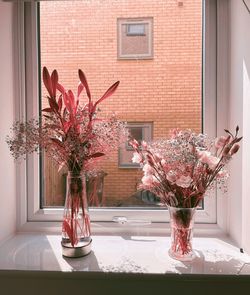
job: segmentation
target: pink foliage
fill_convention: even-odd
[[[10,148],[12,155],[17,159],[29,153],[38,152],[42,148],[51,159],[61,168],[64,166],[77,178],[86,170],[91,170],[97,160],[117,149],[121,143],[127,140],[127,131],[126,124],[120,121],[113,115],[107,118],[100,118],[99,114],[98,105],[113,94],[119,85],[119,81],[115,82],[99,99],[93,101],[88,83],[85,74],[80,70],[78,71],[80,82],[77,88],[77,95],[60,84],[58,74],[55,69],[51,75],[45,66],[42,75],[45,87],[48,93],[48,106],[42,110],[43,116],[37,120],[33,119],[27,122],[15,122],[12,129],[13,136],[7,138],[7,142]],[[72,184],[66,199],[66,207],[62,226],[63,236],[66,240],[69,239],[72,247],[76,247],[81,238],[90,237],[90,222],[84,198],[78,193],[85,185],[83,181],[79,183],[75,180]],[[85,104],[81,104],[80,99],[85,90],[87,97]],[[79,217],[81,213],[84,220],[80,221]]]
[[[144,175],[142,179],[141,189],[149,190],[159,196],[163,204],[175,207],[179,207],[190,208],[198,206],[200,202],[204,197],[206,191],[213,188],[216,180],[220,188],[225,188],[225,181],[228,176],[225,166],[239,149],[239,143],[242,137],[238,137],[239,129],[237,125],[235,136],[227,130],[228,137],[223,136],[213,141],[209,140],[204,134],[196,134],[189,130],[183,130],[176,129],[170,132],[170,139],[165,139],[154,141],[140,146],[134,139],[131,144],[135,151],[133,161],[140,164],[143,168]]]
[[[114,115],[107,118],[102,118],[98,117],[99,113],[97,106],[115,92],[119,84],[119,81],[115,82],[102,96],[94,102],[92,98],[90,90],[85,74],[80,69],[78,72],[80,81],[77,88],[77,96],[70,90],[66,90],[59,82],[58,72],[54,70],[51,75],[45,66],[42,75],[44,84],[48,93],[47,97],[49,106],[42,110],[43,116],[40,120],[31,120],[27,122],[16,122],[12,128],[13,136],[7,138],[7,142],[14,157],[16,158],[38,150],[42,148],[46,151],[47,155],[53,159],[60,167],[66,166],[69,171],[73,171],[78,174],[83,170],[87,169],[95,161],[114,150],[123,142],[127,139],[127,131],[126,124],[116,119]],[[86,91],[87,101],[83,107],[79,101],[84,90]]]

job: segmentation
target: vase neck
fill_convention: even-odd
[[[191,208],[185,207],[177,207],[167,206],[169,211],[196,211],[197,207],[189,207]]]
[[[85,177],[85,173],[82,171],[77,172],[73,171],[68,171],[68,175],[67,176],[71,178],[80,177],[80,178]]]

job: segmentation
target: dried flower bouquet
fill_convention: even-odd
[[[144,174],[140,188],[150,191],[158,196],[162,204],[174,207],[185,208],[197,207],[203,198],[206,191],[213,188],[216,180],[220,188],[225,188],[224,183],[228,176],[225,166],[232,158],[232,157],[239,149],[239,143],[242,137],[238,137],[238,125],[234,135],[226,129],[227,136],[222,136],[214,140],[209,140],[205,134],[197,134],[189,130],[180,130],[176,129],[171,131],[169,139],[156,140],[150,143],[142,142],[141,147],[136,140],[130,141],[135,151],[132,161],[138,163],[142,166]]]
[[[58,74],[55,69],[50,76],[46,67],[43,68],[43,82],[47,90],[48,107],[42,110],[43,117],[36,119],[32,119],[26,122],[15,122],[12,129],[12,135],[6,138],[11,152],[15,159],[23,157],[32,152],[38,152],[42,149],[46,152],[47,156],[57,164],[59,169],[65,166],[72,176],[76,177],[80,177],[82,173],[94,167],[94,163],[100,158],[108,154],[119,146],[127,137],[127,131],[126,124],[120,121],[113,115],[107,118],[100,117],[99,104],[112,95],[119,85],[119,81],[113,84],[98,101],[93,101],[87,80],[82,70],[78,71],[80,81],[78,86],[76,95],[70,90],[67,91],[58,81]],[[71,220],[77,220],[80,208],[81,208],[83,216],[86,211],[84,202],[80,197],[84,185],[77,180],[70,185],[71,193],[73,197],[70,201],[70,215],[64,216],[63,231],[70,241],[73,248],[78,242],[75,223]],[[90,235],[90,226],[88,217],[84,215],[85,222],[84,229],[82,235]],[[80,103],[80,99],[84,90],[87,96],[87,100],[85,104]]]
[[[138,163],[142,166],[144,174],[140,188],[151,192],[158,196],[160,204],[168,206],[170,213],[172,230],[171,233],[172,242],[170,252],[172,257],[184,260],[189,259],[192,255],[192,232],[193,218],[196,208],[204,197],[207,191],[213,189],[217,182],[218,187],[224,190],[226,189],[225,181],[228,177],[228,173],[225,167],[239,149],[239,143],[242,137],[238,137],[239,127],[237,126],[234,136],[230,131],[226,130],[227,136],[222,136],[214,140],[209,140],[205,134],[197,134],[189,130],[180,130],[176,129],[171,132],[169,139],[156,140],[150,143],[143,142],[140,146],[136,140],[130,141],[135,151],[132,161]]]

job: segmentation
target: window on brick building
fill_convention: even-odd
[[[145,36],[146,34],[146,24],[144,23],[134,23],[132,24],[126,24],[127,32],[126,31],[127,36]]]
[[[46,107],[46,92],[41,83],[41,67],[46,66],[49,70],[58,69],[60,82],[68,89],[75,90],[78,83],[77,72],[80,67],[86,74],[94,99],[100,97],[106,88],[116,81],[120,81],[119,87],[113,96],[103,102],[100,109],[104,115],[115,112],[119,119],[130,123],[131,134],[138,139],[153,139],[166,138],[170,130],[177,127],[181,129],[190,128],[197,132],[213,131],[206,122],[215,108],[206,105],[214,102],[205,100],[204,79],[204,53],[203,0],[190,0],[181,6],[175,1],[155,0],[147,1],[143,0],[133,1],[114,0],[100,1],[96,0],[88,1],[42,1],[38,4],[25,3],[32,15],[32,6],[37,6],[37,29],[39,62],[38,66],[40,91],[40,109]],[[115,216],[116,209],[123,210],[121,214],[132,214],[149,216],[152,221],[165,220],[165,209],[152,204],[148,212],[149,204],[145,204],[137,190],[142,174],[142,170],[131,165],[132,150],[125,144],[109,158],[103,161],[98,168],[98,181],[101,180],[102,196],[101,208],[93,208],[93,214],[102,214],[96,220],[110,220],[110,211]],[[65,171],[59,171],[43,154],[39,163],[34,165],[33,171],[41,171],[34,189],[40,193],[40,208],[53,210],[53,208],[63,206],[65,187]],[[154,59],[144,58],[117,58],[117,51],[121,50],[120,42],[122,34],[133,42],[139,37],[146,38],[151,57],[154,49]],[[215,202],[208,197],[199,221],[214,222]],[[206,210],[213,211],[211,219]],[[139,211],[127,211],[132,207]],[[127,153],[130,157],[121,157]]]
[[[40,47],[41,67],[46,65],[50,70],[56,68],[59,73],[61,82],[68,88],[74,90],[77,84],[77,71],[80,67],[86,74],[93,96],[98,98],[106,87],[119,79],[120,85],[117,92],[100,106],[104,115],[114,111],[121,120],[135,122],[130,125],[132,135],[142,137],[146,140],[166,137],[171,128],[191,128],[201,132],[202,124],[202,115],[201,111],[202,101],[201,75],[202,69],[202,9],[200,0],[191,0],[192,4],[181,8],[173,0],[166,4],[166,0],[150,2],[142,0],[136,1],[140,17],[132,18],[122,17],[129,15],[133,16],[135,2],[110,0],[103,2],[94,0],[90,2],[82,1],[50,1],[40,2]],[[143,205],[142,201],[134,198],[142,173],[138,166],[131,161],[133,152],[125,145],[110,158],[103,161],[97,169],[106,174],[103,178],[103,206],[114,207]],[[65,171],[58,172],[57,168],[44,154],[42,167],[43,185],[42,206],[62,206],[64,202]],[[153,27],[154,19],[154,44],[156,55],[153,60],[142,59],[138,61],[116,59],[116,43],[118,42],[119,58],[152,57]],[[44,89],[42,87],[42,108],[47,106]],[[166,11],[171,11],[171,17],[166,17]],[[144,121],[149,121],[153,123],[139,124]],[[189,37],[193,35],[191,43]],[[102,18],[102,22],[97,21]]]
[[[118,55],[118,59],[149,59],[153,58],[153,17],[148,18],[142,18],[138,19],[126,18],[117,18],[117,41]]]
[[[144,122],[130,123],[129,121],[128,126],[130,137],[131,139],[135,139],[140,143],[143,141],[150,142],[153,138],[153,123],[151,122]],[[140,165],[132,162],[133,153],[133,149],[129,143],[127,142],[119,148],[119,155],[118,153],[119,159],[119,167],[122,168],[134,168],[138,169],[139,166]]]

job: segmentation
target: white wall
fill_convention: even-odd
[[[238,0],[231,0],[231,38],[230,42],[231,54],[230,88],[229,117],[229,126],[232,131],[238,123],[239,124],[243,138],[241,151],[231,163],[231,173],[228,197],[229,199],[229,232],[233,239],[242,247],[250,253],[250,16],[242,2]],[[242,200],[240,197],[242,194]]]
[[[16,229],[16,214],[15,179],[15,170],[14,163],[7,146],[5,139],[14,120],[14,108],[13,103],[14,97],[13,68],[13,59],[12,55],[13,45],[12,27],[13,15],[13,8],[11,3],[5,3],[0,1],[0,241],[12,235]]]

